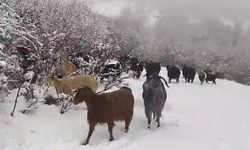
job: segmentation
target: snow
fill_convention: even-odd
[[[9,114],[13,106],[13,102],[15,95],[15,91],[9,96],[8,100],[0,104],[0,150],[58,150],[66,150],[70,149],[79,150],[91,150],[95,149],[115,150],[119,149],[128,150],[138,149],[149,150],[155,149],[162,150],[250,150],[250,94],[249,96],[250,87],[226,80],[217,80],[217,84],[200,84],[197,78],[194,83],[185,83],[182,77],[179,84],[174,83],[170,83],[171,88],[167,88],[168,98],[161,119],[162,126],[157,129],[155,121],[151,125],[151,130],[146,129],[147,123],[144,113],[143,101],[141,96],[142,92],[142,85],[145,78],[138,79],[140,80],[130,79],[125,80],[130,84],[135,100],[134,114],[129,133],[123,133],[124,123],[119,121],[114,128],[114,133],[115,141],[108,142],[109,137],[106,125],[101,126],[97,126],[90,140],[90,144],[86,146],[81,146],[80,143],[86,138],[88,130],[88,124],[86,118],[86,107],[84,103],[73,107],[70,111],[62,115],[59,113],[60,109],[53,105],[46,105],[40,104],[37,110],[31,115],[26,115],[19,112],[25,107],[23,98],[19,100],[14,118],[11,118]],[[161,75],[166,78],[166,69],[162,68]]]
[[[6,61],[0,61],[0,67],[5,67],[7,65]]]
[[[113,65],[120,63],[116,60],[107,60],[105,63],[106,65],[110,65],[115,64]]]
[[[34,74],[34,72],[33,71],[29,71],[24,74],[24,79],[27,80],[31,80],[33,78]]]
[[[0,73],[0,81],[7,81],[7,77],[2,73]]]
[[[0,50],[3,50],[4,46],[4,45],[0,43]]]
[[[133,6],[132,0],[131,2],[125,1],[111,0],[113,1],[94,0],[96,1],[90,0],[85,0],[89,6],[91,6],[92,9],[96,12],[100,14],[103,14],[107,16],[111,16],[116,17],[114,16],[119,16],[123,9],[127,7],[131,7],[132,4]]]

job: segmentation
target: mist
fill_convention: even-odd
[[[249,33],[250,21],[250,1],[244,0],[201,0],[203,1],[195,0],[129,0],[87,0],[87,3],[97,12],[108,16],[117,18],[129,26],[132,24],[142,31],[146,31],[146,34],[162,40],[171,40],[183,43],[183,40],[191,36],[197,36],[201,37],[205,36],[212,35],[214,40],[221,40],[219,47],[224,47],[228,44],[222,39],[233,38],[232,36],[237,36]],[[230,31],[232,35],[228,35]],[[225,34],[224,37],[220,35]],[[224,33],[217,33],[222,32]]]
[[[101,51],[108,54],[110,58],[116,57],[120,52],[131,55],[145,61],[151,60],[156,61],[164,65],[172,64],[177,65],[187,64],[194,67],[198,70],[209,68],[214,71],[221,72],[230,76],[229,78],[245,84],[250,84],[250,25],[250,1],[244,0],[162,0],[56,0],[48,0],[44,1],[34,0],[5,0],[7,5],[14,9],[2,9],[1,12],[7,16],[2,15],[2,22],[6,27],[2,28],[3,34],[0,34],[4,40],[2,48],[5,52],[10,54],[14,43],[18,45],[22,44],[38,52],[40,51],[44,53],[37,53],[38,58],[47,58],[46,54],[53,51],[53,57],[57,58],[57,53],[76,53],[80,51],[90,52],[93,51]],[[22,29],[28,29],[24,38]],[[23,24],[21,20],[27,20],[30,24]],[[25,28],[17,28],[20,26],[28,26]],[[12,12],[19,17],[13,17]],[[37,24],[37,28],[32,27]],[[52,57],[50,61],[54,61]]]
[[[148,18],[153,12],[157,12],[158,16],[154,17],[161,17],[166,18],[167,16],[170,21],[174,21],[176,19],[181,18],[200,19],[208,17],[213,18],[225,18],[232,21],[241,21],[246,22],[250,21],[250,1],[246,0],[201,0],[203,1],[195,0],[137,0],[91,0],[87,0],[88,3],[98,11],[109,16],[118,15],[122,12],[122,9],[130,8],[133,13],[140,14],[148,14]]]
[[[87,4],[96,12],[118,20],[123,29],[129,28],[137,33],[140,45],[132,52],[140,55],[138,56],[150,56],[150,59],[159,60],[168,64],[185,63],[196,66],[201,68],[208,67],[214,70],[222,70],[225,72],[235,72],[235,79],[241,80],[242,76],[246,76],[246,74],[250,58],[250,38],[249,34],[250,20],[250,1],[246,0],[160,0],[87,0]]]

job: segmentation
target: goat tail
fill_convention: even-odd
[[[158,77],[163,80],[165,82],[166,86],[170,88],[170,87],[165,79],[166,78],[164,78],[161,76]]]

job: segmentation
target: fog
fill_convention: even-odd
[[[243,38],[238,36],[248,32],[250,23],[250,1],[246,0],[129,0],[87,0],[88,4],[97,12],[108,16],[120,18],[128,26],[135,25],[141,32],[144,31],[150,32],[150,36],[155,36],[155,38],[167,40],[167,41],[172,40],[183,44],[183,41],[190,46],[190,42],[184,41],[191,36],[212,36],[210,40],[221,41],[215,43],[215,49],[228,46],[227,44],[233,41],[223,40],[224,39],[233,39],[233,36],[237,36],[236,38]],[[151,42],[150,48],[153,44]],[[189,47],[193,49],[193,46]]]
[[[161,17],[168,18],[171,22],[179,18],[183,18],[200,19],[208,17],[214,18],[218,17],[227,19],[233,21],[241,21],[247,23],[250,19],[250,1],[246,0],[129,0],[87,0],[88,3],[96,10],[101,13],[105,14],[109,16],[116,16],[122,13],[122,9],[130,8],[132,12],[136,13],[137,15],[148,14],[149,19],[153,12],[158,14],[154,17]]]
[[[95,11],[101,14],[118,19],[121,22],[120,26],[123,26],[123,29],[132,27],[135,31],[139,33],[139,37],[140,47],[136,49],[141,54],[155,58],[155,60],[168,60],[168,63],[176,63],[175,60],[188,63],[188,62],[197,65],[210,67],[216,70],[223,70],[228,73],[233,68],[238,71],[231,71],[241,73],[245,76],[246,68],[249,68],[250,52],[250,27],[250,0],[86,0],[88,5]],[[163,56],[168,56],[171,56],[169,57],[160,58]],[[146,54],[150,52],[150,56]]]
[[[194,66],[198,69],[210,68],[213,70],[223,72],[239,82],[250,84],[250,22],[250,0],[62,0],[49,0],[45,1],[33,0],[6,0],[12,5],[23,18],[42,25],[43,30],[49,33],[53,37],[58,37],[58,44],[57,48],[59,49],[63,46],[67,47],[67,50],[75,50],[74,45],[78,45],[77,42],[83,39],[59,41],[65,40],[53,34],[65,35],[67,34],[75,38],[84,37],[83,45],[79,47],[87,52],[87,50],[103,48],[111,52],[114,50],[120,51],[121,50],[136,56],[143,60],[149,60],[158,61],[165,64],[185,64]],[[54,49],[54,43],[49,41],[48,48],[43,48],[41,43],[52,40],[48,38],[43,41],[43,36],[38,44],[45,50]],[[12,23],[9,29],[12,31],[16,19],[11,16],[8,18]],[[39,28],[33,33],[40,38],[40,30]],[[17,34],[14,30],[12,34]],[[19,36],[23,35],[21,31]],[[66,44],[65,41],[71,41]],[[89,10],[90,7],[93,11]],[[59,6],[58,2],[61,2]]]

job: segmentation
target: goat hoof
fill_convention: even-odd
[[[115,140],[114,139],[113,137],[112,137],[111,136],[109,140],[110,142]]]
[[[87,145],[89,143],[85,141],[86,142],[81,143],[81,145]]]

